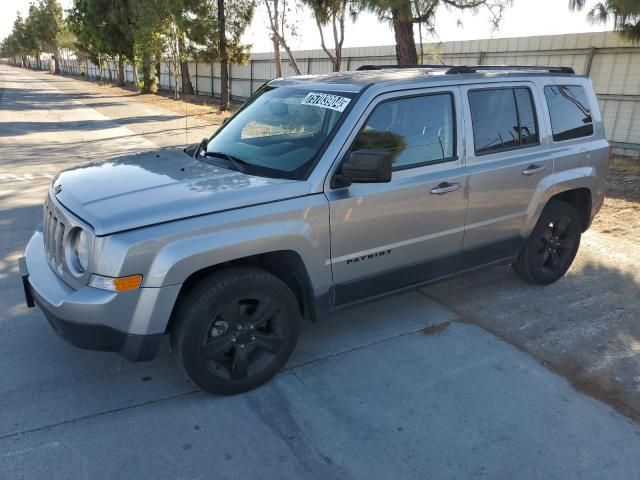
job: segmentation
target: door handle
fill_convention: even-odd
[[[435,187],[430,190],[430,193],[440,195],[455,191],[460,189],[461,185],[460,183],[456,183],[442,182]]]
[[[546,166],[542,165],[531,165],[526,168],[526,169],[522,171],[522,174],[526,176],[532,176],[545,170],[546,170]]]

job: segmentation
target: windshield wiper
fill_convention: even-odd
[[[239,172],[243,173],[247,170],[246,166],[251,165],[246,162],[238,158],[228,154],[221,152],[205,152],[204,155],[206,157],[211,157],[220,158],[225,160],[233,166]]]

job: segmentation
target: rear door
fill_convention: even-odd
[[[467,201],[465,196],[467,176],[462,153],[462,141],[458,131],[461,109],[458,87],[448,87],[390,94],[379,97],[369,106],[341,154],[342,160],[352,151],[364,148],[395,152],[391,183],[353,184],[347,188],[331,189],[327,183],[326,194],[330,203],[331,243],[331,260],[335,289],[335,303],[342,304],[403,288],[449,271],[458,260],[461,250]]]
[[[553,159],[547,148],[548,137],[541,130],[543,123],[538,120],[538,112],[544,111],[541,104],[542,100],[534,84],[527,82],[473,85],[462,88],[467,123],[467,164],[469,168],[469,201],[463,246],[463,252],[468,264],[482,264],[512,256],[517,253],[528,233],[524,231],[528,211],[537,188],[545,178],[553,173]]]

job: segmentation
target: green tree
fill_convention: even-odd
[[[134,26],[134,57],[140,61],[143,79],[142,89],[143,93],[156,93],[158,86],[158,79],[155,65],[161,62],[165,48],[164,34],[167,33],[169,25],[173,23],[172,7],[180,3],[179,1],[159,0],[132,0],[132,19]]]
[[[26,67],[26,55],[29,53],[26,44],[26,26],[24,21],[19,12],[14,22],[12,31],[3,41],[0,47],[0,55],[7,57],[20,58],[20,67]]]
[[[187,52],[196,58],[220,63],[221,69],[221,94],[220,109],[225,110],[230,107],[229,64],[242,64],[247,62],[250,54],[250,45],[242,44],[241,39],[242,35],[251,22],[255,9],[255,4],[253,0],[192,0],[185,14],[181,25],[188,39]]]
[[[614,23],[614,28],[626,39],[634,43],[640,42],[640,1],[636,0],[607,0],[597,3],[587,14],[587,18],[594,23],[605,23],[612,19]],[[586,0],[569,0],[569,8],[572,10],[582,10],[585,8]]]
[[[505,8],[511,5],[513,0],[366,0],[357,0],[362,8],[376,13],[381,20],[390,22],[393,26],[396,43],[396,55],[398,63],[404,65],[418,64],[418,59],[413,28],[415,24],[425,24],[432,32],[435,28],[435,17],[438,10],[442,7],[461,12],[468,11],[474,14],[483,8],[490,12],[492,26],[496,29],[501,20]]]
[[[60,73],[60,37],[65,34],[65,24],[63,16],[63,9],[57,0],[40,0],[35,4],[31,4],[29,12],[28,24],[33,31],[33,35],[36,39],[41,51],[52,55],[55,66],[55,73]]]
[[[132,21],[132,0],[74,0],[74,4],[69,13],[72,30],[78,38],[79,42],[91,55],[95,56],[98,64],[103,62],[102,55],[107,55],[117,59],[118,67],[118,85],[124,85],[125,81],[124,65],[126,60],[135,61],[134,43],[135,35],[135,26]]]
[[[69,11],[66,20],[68,28],[75,36],[75,48],[76,52],[87,58],[98,67],[98,79],[103,80],[103,70],[105,63],[105,46],[101,44],[101,40],[84,22],[87,7],[83,5],[79,9],[77,0]]]

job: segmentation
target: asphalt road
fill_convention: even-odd
[[[166,346],[157,361],[133,365],[111,354],[82,351],[69,346],[54,335],[40,311],[24,307],[16,262],[41,214],[41,203],[52,176],[59,170],[91,160],[178,143],[176,136],[159,131],[176,131],[180,119],[169,113],[113,97],[107,114],[82,82],[0,66],[0,427],[0,479],[198,478],[439,479],[483,478],[500,479],[634,479],[640,470],[640,426],[606,405],[575,391],[565,379],[549,371],[533,358],[474,325],[459,322],[456,314],[417,291],[344,312],[316,325],[307,325],[292,362],[271,383],[253,392],[227,399],[196,392],[175,367]],[[444,327],[425,334],[424,327],[445,323]]]

